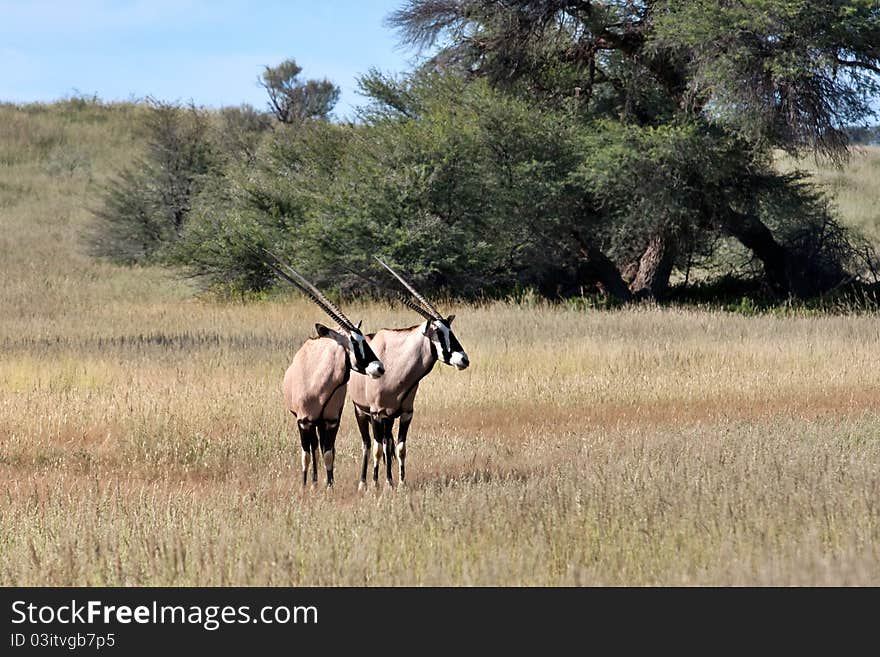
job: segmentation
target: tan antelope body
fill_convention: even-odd
[[[334,331],[335,335],[311,338],[304,344],[295,355],[285,374],[283,382],[283,396],[288,409],[296,418],[314,423],[320,420],[338,418],[344,403],[345,395],[345,386],[349,379],[348,352],[340,342],[344,337]]]
[[[431,371],[437,360],[436,352],[424,333],[425,323],[405,329],[383,329],[367,337],[373,351],[386,367],[386,385],[380,386],[371,385],[371,381],[363,376],[353,377],[349,383],[349,390],[353,399],[360,400],[359,405],[376,414],[393,415],[412,410],[412,402],[421,379]],[[385,354],[384,360],[380,354]]]
[[[282,390],[286,408],[294,417],[301,438],[303,486],[307,483],[308,463],[312,463],[313,481],[317,481],[317,450],[320,445],[325,464],[328,486],[332,485],[336,438],[350,374],[353,371],[371,378],[383,376],[384,366],[377,358],[359,327],[353,324],[341,311],[300,274],[265,250],[264,254],[272,260],[264,260],[275,272],[304,292],[338,324],[338,331],[319,324],[315,325],[318,336],[307,340],[297,352],[285,373]]]
[[[372,348],[385,367],[385,374],[380,381],[356,374],[351,377],[348,386],[363,444],[361,487],[366,483],[368,457],[371,444],[370,428],[372,430],[373,480],[378,483],[378,470],[380,461],[385,458],[387,482],[392,485],[392,460],[396,455],[399,466],[399,479],[402,484],[405,480],[406,440],[413,415],[414,401],[420,381],[429,374],[438,360],[462,370],[469,366],[468,358],[450,328],[454,315],[444,318],[396,272],[380,260],[382,264],[411,292],[421,306],[404,299],[405,303],[425,318],[423,324],[401,329],[383,329],[367,337]],[[399,425],[396,443],[393,434],[393,424],[399,418]]]

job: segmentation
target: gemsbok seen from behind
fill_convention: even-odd
[[[262,250],[262,260],[281,277],[303,292],[331,318],[339,325],[335,330],[316,322],[317,337],[309,338],[295,354],[283,378],[283,396],[287,408],[294,416],[301,440],[303,487],[307,482],[309,464],[311,459],[313,482],[317,482],[317,451],[320,446],[325,466],[328,486],[332,486],[335,455],[335,443],[346,394],[346,387],[352,371],[370,381],[381,377],[385,371],[384,365],[376,355],[360,329],[360,322],[356,325],[349,320],[338,307],[300,274],[268,251]]]

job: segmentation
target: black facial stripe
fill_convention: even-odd
[[[435,328],[435,335],[438,343],[439,343],[441,359],[444,362],[448,362],[451,356],[451,351],[449,350],[448,339],[445,338],[445,332],[440,328]]]
[[[355,366],[357,370],[363,369],[365,362],[365,357],[363,343],[358,340],[354,337],[350,337],[350,342],[352,347],[352,351],[354,356]]]
[[[449,363],[453,352],[463,352],[463,348],[448,325],[444,323],[443,324],[447,331],[437,329],[438,339],[441,348],[442,358],[443,362]]]
[[[351,337],[352,350],[355,357],[355,370],[361,372],[365,371],[366,367],[373,362],[379,360],[366,340],[357,340]]]

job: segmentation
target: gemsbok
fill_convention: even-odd
[[[401,295],[402,302],[422,316],[426,322],[407,328],[397,329],[383,329],[366,337],[374,351],[386,366],[386,373],[382,379],[372,380],[365,376],[353,376],[348,384],[358,426],[363,442],[363,457],[359,488],[365,487],[371,442],[370,429],[372,429],[373,481],[377,484],[380,461],[384,458],[388,485],[392,485],[392,459],[396,456],[399,467],[399,480],[402,485],[405,481],[406,440],[413,414],[414,400],[420,382],[433,368],[438,361],[464,371],[469,365],[468,357],[451,329],[454,314],[445,318],[409,283],[381,259],[376,258],[409,292],[419,303]],[[399,418],[396,446],[393,435],[394,421]]]
[[[313,482],[317,482],[317,451],[319,443],[325,464],[328,487],[332,486],[335,455],[335,443],[346,393],[346,386],[352,371],[364,376],[365,381],[383,376],[385,368],[360,330],[360,322],[355,326],[340,309],[300,274],[268,251],[263,250],[263,261],[280,276],[303,292],[338,324],[340,330],[334,330],[316,322],[317,337],[309,338],[295,354],[283,380],[283,394],[286,406],[295,418],[301,441],[303,486],[306,485],[310,458],[312,463]]]

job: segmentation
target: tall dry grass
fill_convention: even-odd
[[[504,304],[457,308],[456,331],[473,361],[464,373],[439,366],[423,383],[410,436],[407,490],[356,492],[360,442],[349,410],[342,422],[335,489],[300,488],[298,446],[281,403],[280,380],[288,361],[320,315],[297,298],[250,304],[212,303],[158,269],[121,269],[86,257],[79,239],[98,185],[137,148],[123,111],[86,107],[0,110],[0,260],[0,584],[216,585],[360,584],[880,584],[880,324],[875,317],[754,317],[646,307],[609,312]],[[411,312],[350,303],[346,313],[372,327],[413,323]],[[59,143],[82,154],[71,171],[47,163]],[[37,148],[34,135],[55,135]]]

